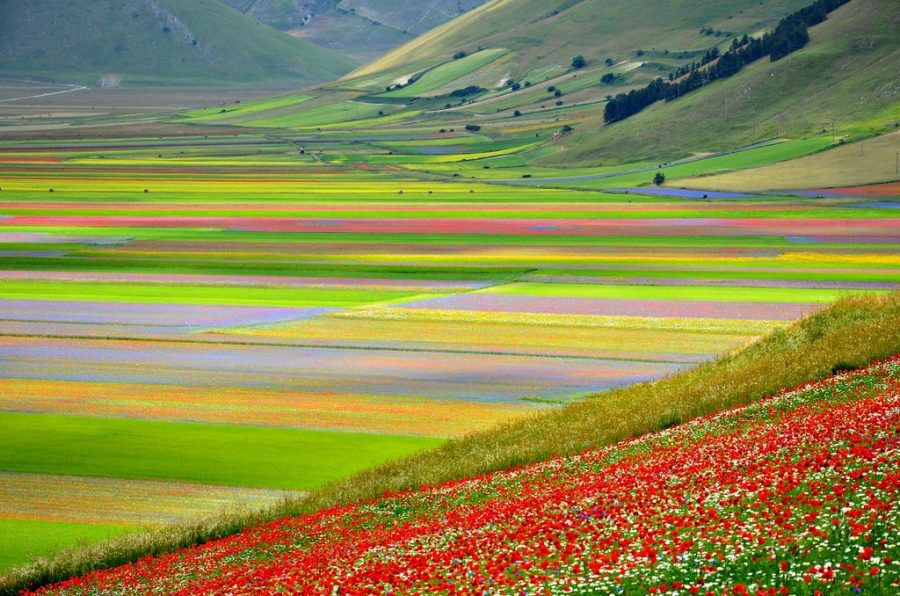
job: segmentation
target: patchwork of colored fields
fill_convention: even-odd
[[[656,379],[742,346],[851,292],[878,293],[900,289],[900,219],[891,204],[852,198],[716,198],[627,195],[580,188],[560,189],[423,177],[386,160],[383,141],[395,150],[451,147],[448,155],[418,155],[495,163],[508,148],[473,136],[449,147],[447,137],[414,134],[405,137],[275,140],[249,135],[222,140],[201,138],[25,143],[0,148],[0,495],[11,495],[0,508],[0,523],[43,525],[51,539],[23,544],[24,553],[0,554],[1,561],[19,561],[75,540],[178,521],[236,505],[255,506],[276,501],[284,491],[305,491],[379,463],[604,389]],[[817,146],[818,140],[731,158],[733,167],[752,167]],[[704,174],[702,160],[682,167],[684,175]],[[722,155],[705,164],[715,172],[728,165]],[[613,180],[617,185],[638,183],[634,173]],[[154,509],[139,495],[163,495]],[[300,143],[315,147],[315,158],[296,149]],[[78,534],[85,523],[103,530]]]
[[[222,540],[51,585],[40,593],[81,594],[264,592],[286,590],[302,593],[533,593],[640,593],[769,594],[862,592],[878,594],[895,593],[900,583],[900,501],[900,461],[896,432],[900,417],[900,357],[864,369],[786,392],[752,405],[697,419],[670,429],[602,449],[509,470],[274,521]]]

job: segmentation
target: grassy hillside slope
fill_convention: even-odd
[[[590,0],[563,3],[547,13],[530,0],[494,0],[440,27],[338,81],[309,92],[311,99],[248,112],[215,109],[189,116],[223,124],[304,130],[326,127],[345,130],[376,129],[384,133],[458,131],[468,126],[500,144],[503,154],[465,156],[465,160],[496,158],[475,166],[484,177],[489,166],[501,177],[500,168],[512,165],[557,168],[671,161],[693,154],[715,153],[779,139],[845,138],[851,141],[893,131],[900,119],[896,65],[900,60],[900,39],[894,32],[900,10],[891,0],[852,0],[811,31],[812,40],[806,47],[777,62],[761,59],[730,78],[720,80],[671,103],[660,102],[624,121],[608,126],[602,122],[605,98],[644,85],[698,59],[711,48],[726,49],[737,35],[762,33],[808,0],[732,0],[712,5],[686,0],[653,8],[646,1]],[[583,54],[588,61],[582,69],[570,66],[574,55]],[[882,175],[859,180],[882,181]]]
[[[900,37],[896,34],[900,19],[900,5],[890,0],[854,0],[833,13],[827,21],[811,30],[811,43],[803,49],[779,61],[759,60],[731,78],[719,81],[671,103],[660,102],[639,114],[612,126],[604,126],[599,116],[583,126],[566,141],[567,150],[547,159],[554,164],[592,163],[654,157],[668,159],[694,152],[724,150],[779,136],[800,136],[832,132],[832,122],[837,135],[865,136],[894,129],[900,117],[900,80],[897,69],[900,59]]]
[[[480,48],[505,48],[511,51],[506,67],[516,79],[525,79],[529,71],[550,67],[568,67],[573,57],[579,54],[586,56],[589,65],[610,58],[617,61],[634,58],[638,50],[643,50],[644,61],[666,58],[668,54],[705,50],[727,38],[724,33],[754,31],[774,24],[786,14],[804,4],[804,0],[768,0],[762,1],[734,0],[712,3],[684,0],[663,3],[621,0],[557,0],[548,3],[544,0],[494,0],[424,35],[350,75],[361,76],[446,57],[458,51],[472,52]],[[706,26],[723,33],[720,38],[699,33]]]
[[[75,0],[63,3],[47,0],[28,1],[0,0],[0,72],[9,75],[47,78],[90,85],[207,83],[232,82],[294,81],[298,86],[325,81],[339,76],[351,68],[351,61],[330,51],[262,25],[216,1],[208,0]]]
[[[44,584],[186,546],[225,536],[263,521],[314,511],[331,505],[378,497],[384,492],[439,483],[612,444],[626,438],[661,429],[713,411],[758,400],[781,389],[791,387],[900,352],[900,293],[881,296],[847,299],[735,353],[661,381],[614,390],[486,432],[450,442],[438,449],[368,471],[262,514],[237,513],[229,517],[212,519],[200,524],[133,536],[102,545],[64,553],[49,561],[43,560],[0,579],[0,593],[15,593],[19,588]]]

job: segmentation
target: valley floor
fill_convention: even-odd
[[[0,489],[4,524],[42,540],[14,541],[1,561],[16,564],[78,541],[190,520],[235,506],[262,507],[398,457],[611,388],[657,379],[739,348],[850,293],[881,294],[900,288],[900,224],[894,204],[865,197],[697,196],[607,191],[643,183],[642,171],[554,181],[552,189],[528,179],[517,185],[436,176],[452,166],[490,173],[465,162],[408,164],[400,171],[382,153],[351,150],[340,137],[318,141],[318,155],[297,152],[296,142],[247,133],[243,136],[11,142],[0,145]],[[818,150],[823,143],[813,139],[766,145],[671,167],[674,179],[730,167],[750,168]],[[167,495],[159,511],[147,507],[146,494]],[[420,141],[443,147],[443,139],[425,136]],[[490,143],[467,135],[459,143]]]

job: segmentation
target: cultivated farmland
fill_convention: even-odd
[[[14,31],[34,58],[33,79],[0,80],[0,537],[0,595],[226,537],[274,521],[292,557],[306,557],[294,524],[324,519],[337,532],[329,507],[427,509],[413,492],[424,485],[458,500],[427,515],[454,515],[499,478],[514,490],[567,492],[616,458],[659,471],[674,460],[637,461],[632,446],[675,447],[690,466],[696,430],[734,442],[710,462],[734,467],[733,453],[754,446],[727,419],[754,420],[772,448],[798,428],[811,442],[834,417],[871,422],[882,432],[889,424],[890,391],[871,392],[862,411],[839,395],[785,393],[765,410],[743,410],[618,447],[613,444],[889,357],[899,351],[900,225],[896,168],[897,118],[893,5],[885,0],[850,0],[809,28],[809,43],[777,61],[766,57],[684,95],[658,101],[622,122],[604,123],[606,102],[670,76],[673,83],[714,53],[742,46],[811,0],[672,4],[584,0],[548,8],[536,0],[495,0],[336,81],[299,89],[294,85],[348,71],[349,62],[298,59],[332,54],[219,6],[166,1],[134,4],[129,23],[104,27],[107,12],[92,5],[67,21],[59,39],[82,35],[81,20],[133,43],[103,38],[102,53]],[[539,553],[556,545],[522,539],[537,561],[604,588],[616,563],[596,569]],[[856,374],[853,386],[896,388],[896,360]],[[45,79],[72,67],[37,68],[62,48],[84,64],[70,81]],[[267,559],[282,543],[259,544],[257,528],[228,557]],[[46,1],[17,13],[16,22],[42,25],[60,17]],[[331,3],[344,23],[363,23],[369,2]],[[222,570],[223,579],[266,572],[269,566],[242,565]],[[270,15],[298,3],[237,3]],[[549,586],[546,574],[533,568],[510,579]],[[141,46],[159,48],[144,64],[127,61]],[[594,492],[635,491],[646,484],[599,485]],[[386,532],[374,530],[399,557],[411,555]],[[593,526],[567,541],[610,538]],[[313,38],[330,27],[325,21],[294,33]],[[185,566],[198,586],[216,580]],[[728,474],[691,489],[724,487]],[[439,588],[426,572],[416,589]],[[551,484],[536,481],[548,470],[561,472]],[[655,584],[687,581],[673,571]],[[99,76],[114,89],[86,87]],[[779,470],[800,473],[782,456]],[[173,588],[163,571],[159,591]],[[730,534],[728,548],[746,546]]]
[[[154,590],[199,592],[275,590],[287,586],[299,592],[350,587],[370,592],[393,591],[468,593],[483,590],[525,590],[651,593],[679,590],[744,593],[749,580],[766,594],[781,587],[800,593],[812,585],[887,594],[894,585],[898,515],[895,505],[897,459],[890,448],[896,423],[900,362],[896,357],[865,370],[785,392],[756,404],[710,416],[607,448],[330,509],[315,514],[282,519],[200,547],[94,574],[50,587],[48,594],[123,593],[141,589],[151,577]]]
[[[641,194],[646,172],[574,179],[549,170],[552,189],[526,178],[517,186],[419,175],[395,166],[405,161],[418,172],[485,171],[477,166],[529,148],[526,142],[500,144],[480,135],[421,135],[388,141],[397,154],[391,163],[372,141],[347,146],[347,133],[336,132],[310,156],[291,142],[248,134],[231,139],[184,138],[34,143],[0,149],[3,182],[0,194],[0,356],[0,426],[3,430],[0,490],[17,495],[2,511],[6,524],[29,524],[41,536],[4,555],[7,565],[84,538],[97,538],[188,519],[234,505],[261,507],[395,458],[610,388],[656,379],[742,346],[852,292],[879,294],[900,287],[896,210],[852,198],[755,197],[710,199]],[[764,146],[669,168],[672,177],[754,167],[819,150],[824,141],[815,139]],[[293,96],[237,109],[249,118],[308,100]],[[168,494],[158,516],[134,497],[136,492]],[[69,494],[66,507],[42,508],[33,494]],[[294,117],[297,123],[327,113],[315,107]],[[117,494],[122,504],[115,508],[97,506]],[[602,191],[625,186],[630,195]]]

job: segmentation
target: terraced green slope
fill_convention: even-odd
[[[854,0],[832,14],[828,20],[810,31],[812,40],[807,47],[779,61],[760,60],[732,78],[723,80],[670,103],[660,102],[639,114],[612,126],[604,126],[599,117],[580,127],[566,142],[567,150],[548,159],[548,163],[564,165],[656,157],[666,160],[694,152],[724,150],[779,136],[798,137],[825,133],[859,138],[893,130],[900,119],[897,67],[900,62],[900,38],[896,30],[900,17],[900,5],[890,0]]]
[[[501,76],[508,71],[513,78],[524,79],[545,68],[567,68],[575,55],[585,55],[590,66],[611,57],[616,62],[633,58],[638,50],[643,50],[642,61],[666,60],[671,54],[704,50],[719,42],[731,40],[725,33],[752,32],[772,25],[786,14],[807,3],[803,0],[729,0],[713,3],[684,0],[662,3],[645,0],[554,0],[493,0],[486,4],[424,35],[357,71],[352,76],[365,76],[449,57],[458,51],[474,52],[479,48],[505,48],[510,50],[509,58],[495,70]],[[701,28],[711,28],[722,33],[719,37],[700,33]]]
[[[9,75],[50,78],[72,83],[116,85],[121,84],[205,84],[223,82],[293,81],[298,86],[330,80],[348,71],[354,63],[334,52],[277,31],[212,0],[73,0],[65,2],[50,0],[0,0],[0,72]]]

